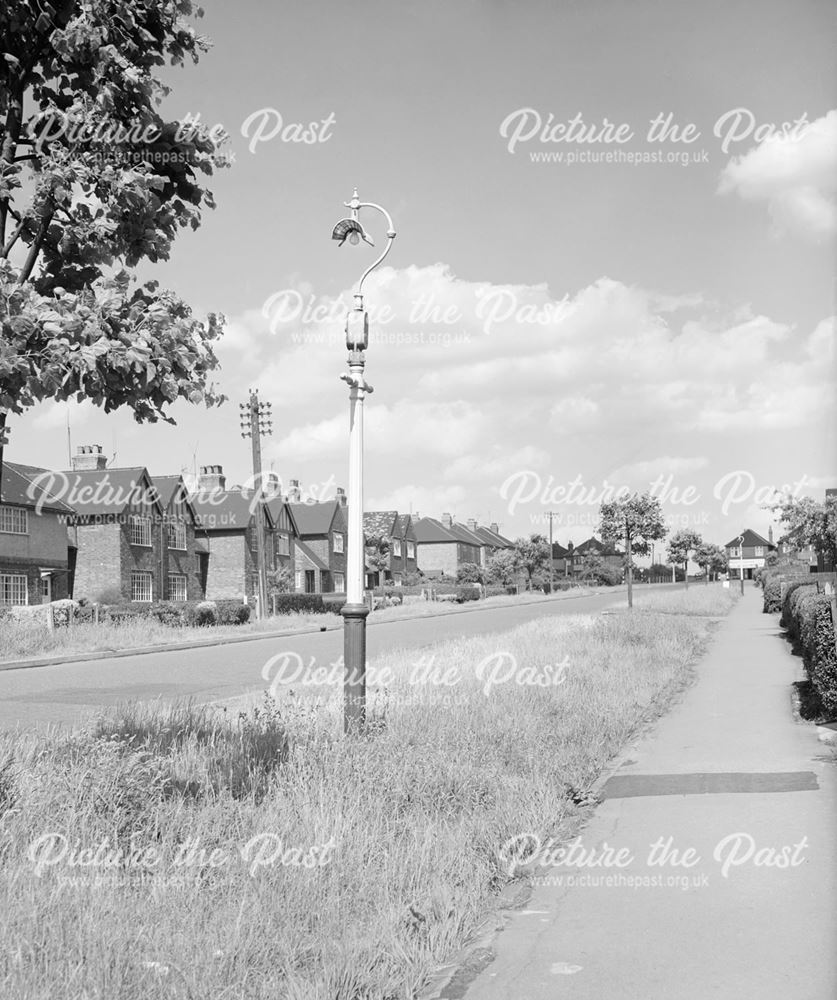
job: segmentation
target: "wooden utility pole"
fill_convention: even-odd
[[[265,529],[260,435],[272,433],[271,403],[260,403],[257,390],[250,390],[248,402],[240,404],[242,438],[251,437],[254,487],[254,515],[256,523],[257,578],[258,618],[265,618],[267,611],[267,578],[266,574]]]
[[[631,529],[629,520],[626,516],[625,533],[626,565],[626,577],[627,585],[628,605],[629,609],[633,607],[632,598],[632,569],[631,546]]]
[[[551,511],[548,512],[549,522],[549,548],[550,570],[550,594],[554,593],[554,566],[553,543],[553,520],[555,513]]]

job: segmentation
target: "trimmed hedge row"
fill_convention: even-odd
[[[795,640],[800,640],[801,623],[797,616],[800,599],[812,593],[817,593],[817,587],[805,580],[795,580],[786,584],[784,595],[782,599],[782,612],[780,620],[780,626],[788,630],[790,637]]]
[[[251,608],[238,600],[225,600],[194,602],[163,602],[135,603],[106,606],[101,609],[100,621],[116,623],[146,619],[153,619],[169,627],[226,625],[243,624],[250,620]]]
[[[809,678],[817,692],[825,712],[830,715],[837,714],[837,654],[835,644],[830,597],[823,594],[808,594],[797,603],[798,613],[801,621],[800,638],[805,666]]]
[[[782,581],[777,577],[766,577],[763,581],[763,613],[774,613],[782,610]]]

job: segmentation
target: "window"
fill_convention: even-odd
[[[397,588],[402,586],[402,578],[400,574],[396,574],[394,577],[394,584]]]
[[[754,551],[755,557],[763,557],[765,553],[764,546],[756,546]]]
[[[393,555],[397,557],[401,557],[402,553],[402,547],[400,539],[393,539],[392,544],[392,551]]]
[[[28,604],[28,594],[27,577],[24,575],[18,575],[2,574],[0,577],[0,605],[24,605]]]
[[[284,534],[277,534],[277,554],[286,556],[289,555],[290,551],[289,537]]]
[[[415,547],[415,543],[411,541],[407,541],[407,559],[415,559],[416,553]]]
[[[335,553],[343,553],[344,549],[344,537],[342,533],[335,532],[333,535],[333,549]]]
[[[303,578],[302,571],[296,571],[294,579],[295,581],[294,585],[296,591],[301,591],[302,587],[302,582]]]
[[[334,573],[334,589],[336,593],[341,593],[345,592],[345,585],[344,574],[340,573]]]
[[[149,518],[136,515],[131,515],[129,522],[129,534],[130,544],[134,545],[151,547],[151,523]]]
[[[178,520],[176,521],[169,521],[167,524],[167,544],[169,549],[187,550],[187,535],[185,522]]]
[[[0,506],[0,532],[19,534],[28,534],[28,512],[23,508],[5,506]]]
[[[179,574],[168,574],[168,599],[171,601],[187,601],[187,576]]]
[[[137,602],[152,602],[152,574],[147,572],[132,571],[130,576],[131,594],[131,600]]]

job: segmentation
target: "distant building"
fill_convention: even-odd
[[[363,515],[363,529],[365,539],[376,537],[385,539],[389,544],[389,551],[387,557],[387,566],[384,571],[384,582],[401,586],[404,576],[415,574],[417,569],[417,555],[416,536],[410,514],[403,515],[393,511],[365,511]],[[380,585],[380,571],[369,566],[367,561],[366,578],[366,586],[373,589]]]
[[[75,557],[75,547],[69,545],[68,524],[73,512],[69,505],[36,484],[50,475],[47,470],[4,461],[2,471],[2,491],[0,495],[0,606],[17,606],[38,604],[68,597],[72,590],[71,575]]]
[[[745,529],[743,533],[743,546],[741,541],[742,533],[729,541],[725,546],[728,562],[729,575],[730,579],[740,579],[743,571],[744,579],[752,579],[757,570],[764,567],[769,553],[776,550],[776,546],[772,543],[772,537],[767,539],[751,529]]]
[[[340,489],[335,500],[320,502],[302,502],[292,480],[292,488],[289,492],[290,510],[297,532],[294,547],[294,591],[301,593],[346,593],[346,559],[348,522],[345,493]]]

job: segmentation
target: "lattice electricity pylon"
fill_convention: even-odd
[[[242,438],[255,437],[272,434],[272,404],[268,402],[259,402],[258,391],[251,389],[248,403],[239,403],[240,413],[240,426]]]

